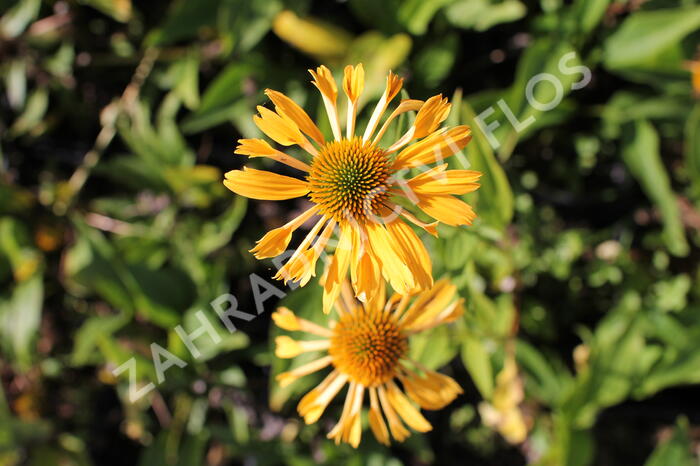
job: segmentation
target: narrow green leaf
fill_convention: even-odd
[[[663,237],[667,247],[672,254],[679,256],[686,256],[689,250],[675,194],[672,190],[668,174],[662,162],[659,150],[659,138],[653,126],[647,120],[639,120],[623,127],[622,155],[625,162],[647,195],[660,211],[664,225],[663,232]]]
[[[686,8],[663,9],[637,12],[629,16],[618,30],[605,42],[604,51],[604,65],[610,69],[618,69],[633,68],[638,65],[644,64],[680,42],[684,37],[700,27],[700,6]]]

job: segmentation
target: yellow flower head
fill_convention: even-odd
[[[346,132],[342,134],[338,108],[339,88],[330,70],[325,65],[310,71],[315,85],[320,91],[329,119],[334,139],[327,141],[317,126],[303,109],[282,93],[267,89],[266,94],[274,104],[274,110],[260,106],[253,122],[272,140],[283,146],[297,145],[309,154],[302,160],[279,150],[262,139],[241,139],[235,153],[253,157],[267,157],[301,171],[299,178],[246,168],[227,172],[224,184],[235,193],[255,199],[280,200],[306,196],[314,205],[297,219],[266,234],[251,251],[259,259],[277,256],[286,250],[296,229],[311,219],[313,227],[275,277],[286,282],[290,280],[306,284],[315,274],[316,263],[337,230],[338,239],[324,279],[324,312],[329,311],[339,294],[342,282],[349,273],[355,297],[366,303],[375,297],[374,291],[384,279],[399,293],[406,294],[428,289],[433,285],[431,261],[423,244],[406,220],[436,236],[438,221],[454,226],[471,224],[476,215],[470,205],[455,197],[477,190],[480,173],[472,170],[448,170],[444,160],[463,149],[472,137],[468,126],[439,128],[451,109],[447,99],[438,94],[425,101],[408,99],[402,101],[379,126],[387,109],[402,87],[404,81],[390,71],[384,90],[361,136],[355,134],[356,115],[364,83],[364,67],[359,65],[345,67],[341,89],[346,98]],[[383,137],[397,117],[408,112],[417,112],[413,124],[395,141],[381,144]],[[410,212],[415,207],[436,221],[423,223]],[[425,166],[409,179],[402,178],[410,169]]]
[[[409,336],[459,318],[463,311],[462,300],[457,298],[455,287],[446,280],[440,280],[433,288],[413,296],[395,294],[387,301],[382,297],[380,306],[363,304],[354,298],[349,283],[343,282],[341,296],[335,305],[339,318],[326,328],[301,318],[286,308],[280,308],[272,316],[276,324],[284,330],[307,332],[315,337],[310,340],[296,340],[286,336],[277,337],[275,354],[281,358],[293,358],[303,353],[320,351],[321,355],[316,359],[276,376],[280,385],[285,386],[301,377],[331,366],[332,370],[321,383],[302,398],[298,405],[298,411],[307,424],[316,422],[330,403],[347,384],[348,388],[340,420],[327,436],[337,443],[346,442],[357,448],[361,437],[361,418],[363,401],[367,393],[369,400],[369,424],[376,438],[382,443],[388,445],[391,437],[401,442],[410,434],[404,423],[418,432],[430,431],[432,427],[414,404],[424,409],[437,410],[452,402],[463,391],[452,378],[428,369],[408,356]]]

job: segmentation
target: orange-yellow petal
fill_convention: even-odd
[[[249,198],[263,200],[283,200],[290,199],[306,195],[309,191],[308,184],[304,181],[294,178],[266,171],[253,169],[245,167],[243,170],[233,170],[226,173],[225,176],[224,185],[235,193]]]
[[[290,331],[302,331],[314,334],[319,336],[328,337],[332,336],[332,332],[328,329],[318,325],[305,319],[301,318],[296,315],[289,309],[285,307],[279,307],[271,316],[275,324],[280,328]]]
[[[323,65],[319,66],[315,71],[310,69],[308,70],[313,78],[312,82],[319,90],[323,96],[334,102],[336,101],[338,92],[336,83],[330,70],[330,69]]]
[[[300,130],[313,139],[318,145],[323,145],[325,142],[323,135],[317,126],[305,111],[293,100],[284,94],[280,92],[270,89],[266,89],[265,94],[271,99],[274,104],[276,109],[280,114],[284,114],[296,124]]]
[[[378,263],[384,277],[391,285],[396,292],[403,294],[409,294],[415,287],[415,283],[413,275],[410,269],[396,250],[393,239],[384,226],[371,222],[366,225],[366,229],[369,239],[367,242],[375,259]]]
[[[351,249],[351,236],[349,230],[350,226],[341,227],[341,234],[333,256],[329,265],[327,271],[323,285],[323,313],[328,314],[339,295],[341,289],[342,281],[345,279],[350,261]]]
[[[316,422],[320,417],[330,402],[338,393],[347,382],[348,378],[347,375],[341,374],[335,369],[319,385],[304,396],[298,405],[297,409],[300,415],[303,417],[306,424],[310,424]]]
[[[347,65],[344,70],[343,88],[349,100],[354,103],[358,101],[364,87],[364,69],[361,63],[356,66]]]
[[[410,432],[406,429],[401,420],[394,410],[391,403],[388,398],[386,390],[384,386],[378,386],[377,392],[379,396],[380,404],[386,416],[392,436],[398,441],[401,442],[410,436]]]
[[[282,226],[269,231],[261,239],[256,242],[256,246],[250,250],[257,259],[276,257],[285,251],[291,240],[293,232],[318,212],[318,207],[314,206],[309,209],[286,224]]]
[[[402,87],[403,82],[403,78],[398,77],[397,75],[390,71],[387,77],[386,87],[384,92],[377,104],[371,116],[364,133],[363,140],[369,140],[376,129],[378,124],[388,105],[394,97],[398,94]]]
[[[295,340],[290,337],[285,335],[282,335],[275,338],[276,347],[275,352],[276,357],[287,359],[296,357],[301,354],[306,352],[323,350],[328,348],[330,344],[330,340],[326,339],[322,340]]]
[[[326,67],[322,65],[317,68],[315,72],[312,70],[308,70],[312,75],[314,79],[312,82],[320,91],[335,140],[341,140],[340,122],[336,104],[338,91],[335,80],[330,70]]]
[[[300,276],[302,270],[305,265],[309,263],[306,257],[299,257],[305,254],[308,256],[309,246],[317,236],[319,231],[328,220],[324,215],[307,234],[290,258],[282,267],[280,267],[274,278],[278,280],[283,280],[285,284],[290,280],[296,280],[294,277]]]
[[[297,367],[289,371],[278,374],[276,378],[281,387],[287,386],[295,381],[299,378],[318,371],[326,367],[332,363],[332,357],[330,356],[323,357]]]
[[[388,447],[390,444],[389,432],[383,418],[379,404],[377,394],[377,389],[374,387],[369,388],[370,398],[370,402],[369,421],[370,427],[378,441]]]
[[[406,113],[410,111],[417,111],[421,108],[425,101],[413,99],[405,99],[400,102],[398,107],[393,111],[387,119],[382,126],[380,130],[375,137],[373,141],[376,145],[380,141],[394,119],[402,114]]]
[[[287,146],[301,143],[304,138],[294,121],[284,114],[281,115],[271,110],[258,105],[257,109],[260,114],[253,117],[255,123],[261,131],[276,142],[282,145]]]
[[[450,304],[454,302],[457,297],[457,288],[448,279],[442,279],[437,281],[433,287],[418,294],[401,318],[401,324],[404,329],[410,329],[416,324],[431,320],[445,310],[450,308]]]
[[[387,390],[387,397],[391,405],[397,412],[404,422],[414,429],[420,432],[426,432],[432,430],[432,426],[414,406],[410,402],[392,380],[386,384]]]
[[[451,226],[471,225],[476,216],[476,214],[470,205],[450,195],[421,195],[419,198],[418,207],[430,216],[441,222]]]
[[[437,410],[443,408],[454,400],[457,396],[463,392],[460,386],[450,377],[437,372],[428,370],[421,376],[412,371],[405,370],[405,376],[400,377],[407,395],[424,409]]]
[[[467,126],[458,126],[453,128],[435,133],[422,140],[403,149],[397,156],[394,162],[394,169],[398,169],[414,167],[436,163],[440,163],[449,157],[462,150],[468,143],[471,139],[471,129]]]
[[[480,186],[477,182],[481,176],[480,172],[472,170],[445,170],[438,173],[432,170],[429,170],[409,180],[408,184],[411,190],[417,194],[427,194],[446,195],[448,194],[461,195],[477,190]],[[447,168],[444,164],[442,167]]]
[[[409,226],[401,220],[397,219],[385,226],[392,239],[392,243],[395,249],[399,254],[413,275],[414,281],[418,289],[428,289],[433,286],[432,269],[432,263],[428,253],[421,241]]]
[[[443,98],[441,93],[428,99],[421,108],[418,113],[414,122],[415,131],[414,138],[422,138],[435,131],[439,126],[448,116],[451,106],[448,102],[448,98]]]
[[[364,244],[366,239],[363,232],[358,228],[350,228],[352,247],[352,251],[350,272],[352,285],[356,298],[367,305],[371,305],[370,301],[380,294],[375,292],[379,288],[379,283],[383,281],[379,265],[373,258],[368,247]]]

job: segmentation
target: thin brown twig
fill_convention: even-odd
[[[131,113],[137,101],[142,86],[149,75],[158,56],[160,50],[156,48],[147,48],[129,83],[118,100],[113,101],[102,110],[100,116],[102,127],[96,138],[92,148],[87,152],[81,164],[75,171],[67,183],[66,192],[54,203],[54,212],[58,215],[64,215],[84,185],[92,170],[98,163],[103,153],[116,135],[116,119],[122,112]]]

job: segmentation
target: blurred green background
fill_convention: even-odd
[[[700,448],[700,110],[690,79],[700,37],[700,4],[693,0],[346,0],[220,0],[132,2],[128,0],[0,0],[0,465],[390,464],[561,465],[697,465]],[[272,378],[287,365],[271,356],[273,298],[265,302],[266,312],[231,335],[221,327],[222,343],[216,346],[201,338],[202,357],[194,362],[172,328],[197,328],[197,310],[213,315],[208,303],[224,292],[235,294],[243,311],[254,312],[249,273],[268,279],[276,272],[271,261],[256,261],[247,251],[264,232],[284,222],[304,206],[297,202],[246,202],[221,186],[224,171],[241,167],[245,158],[233,155],[236,138],[258,136],[251,118],[267,87],[286,92],[325,123],[322,104],[306,70],[323,63],[339,72],[345,64],[363,62],[367,71],[366,104],[380,96],[388,68],[405,77],[406,96],[423,99],[442,92],[455,102],[448,124],[472,124],[475,136],[465,152],[472,167],[485,172],[479,192],[466,197],[481,216],[473,228],[440,228],[440,239],[426,238],[437,277],[450,276],[468,302],[464,320],[413,340],[414,357],[453,376],[466,392],[443,411],[426,413],[435,430],[387,450],[366,432],[360,449],[334,445],[324,437],[340,410],[336,403],[316,425],[304,426],[295,413],[296,401],[314,382],[308,379],[280,391]],[[156,382],[149,345],[154,341],[188,362],[187,368],[172,367],[158,389],[134,405],[128,402],[128,374],[115,380],[112,370],[134,356],[140,383]],[[513,409],[529,429],[525,442],[512,444],[499,434],[500,416],[484,416],[496,394],[517,392],[522,381],[525,396]],[[549,112],[538,111],[525,98],[528,80],[539,73],[552,73],[562,83],[563,101]],[[320,319],[320,288],[313,283],[284,299],[289,308]],[[499,147],[494,150],[474,124],[474,116],[493,106]],[[514,348],[521,381],[505,386],[496,379],[510,350]],[[569,65],[589,67],[592,80],[582,89],[570,90],[582,76],[561,71],[560,58],[576,51]],[[524,132],[516,131],[496,103],[502,99],[518,120],[536,119]],[[551,101],[555,89],[544,82],[535,89],[540,102]],[[252,166],[271,167],[259,158]]]

